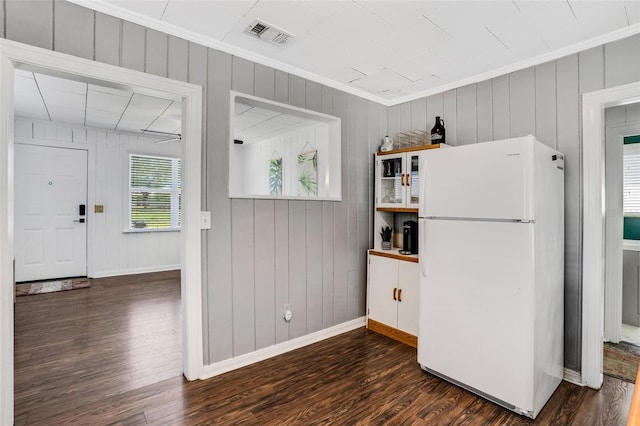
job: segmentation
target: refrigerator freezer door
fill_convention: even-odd
[[[418,349],[418,362],[425,367],[490,396],[526,411],[533,411],[534,373],[533,369],[534,283],[532,247],[533,224],[491,222],[436,220],[423,220],[420,224],[422,243],[420,258],[421,265]]]
[[[422,196],[420,200],[419,213],[421,217],[450,217],[515,220],[533,220],[531,196],[533,183],[532,168],[533,137],[524,137],[506,140],[482,143],[440,150],[433,150],[422,157],[424,162],[420,165]]]

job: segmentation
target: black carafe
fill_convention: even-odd
[[[446,143],[445,139],[445,135],[444,120],[441,119],[440,116],[436,116],[435,123],[434,127],[431,130],[431,144],[442,144]]]
[[[418,254],[418,225],[416,221],[405,221],[403,224],[403,249],[398,253],[403,254]]]

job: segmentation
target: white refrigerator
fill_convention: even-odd
[[[531,136],[523,137],[425,152],[420,163],[421,195],[419,209],[420,288],[419,296],[418,361],[423,369],[527,417],[535,418],[563,378],[564,174],[564,156]]]

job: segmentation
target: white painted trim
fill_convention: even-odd
[[[106,2],[102,0],[68,0],[73,3],[168,34],[172,35],[242,58],[283,71],[386,106],[393,106],[492,78],[547,62],[610,42],[618,40],[640,33],[640,24],[634,24],[606,34],[522,61],[450,83],[394,99],[388,99],[365,91],[345,83],[341,83],[306,70],[285,63],[270,57],[264,56],[179,27],[127,9],[118,5],[114,2]]]
[[[366,322],[365,316],[349,321],[297,338],[259,350],[205,366],[201,379],[206,379],[252,364],[280,355],[285,353],[356,329],[365,326]]]
[[[177,264],[175,265],[167,265],[159,267],[152,267],[132,268],[121,270],[108,271],[104,271],[88,276],[91,278],[105,278],[109,277],[130,275],[151,273],[158,272],[163,272],[177,270],[181,270],[181,264]]]
[[[581,386],[586,386],[582,382],[582,378],[580,372],[566,368],[564,368],[563,379],[563,380],[576,385]]]
[[[605,213],[604,196],[604,111],[605,107],[632,103],[640,100],[640,82],[624,85],[588,93],[582,95],[582,106],[583,182],[583,248],[582,271],[582,364],[581,369],[582,383],[598,390],[602,384],[604,308],[604,217]]]
[[[13,90],[14,64],[34,69],[45,70],[48,74],[73,75],[85,79],[99,80],[114,87],[126,87],[143,94],[175,99],[184,99],[183,125],[184,133],[182,146],[183,170],[183,229],[181,233],[181,284],[184,376],[189,380],[198,379],[203,373],[203,333],[201,295],[202,286],[201,279],[201,233],[200,229],[201,173],[202,87],[195,85],[96,62],[0,38],[0,133],[0,208],[0,418],[0,424],[13,424],[13,285],[13,271],[12,266],[13,250]]]

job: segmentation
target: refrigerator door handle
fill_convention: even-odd
[[[419,248],[418,250],[420,254],[419,257],[419,261],[421,274],[422,278],[427,276],[427,261],[426,238],[426,225],[425,221],[420,221],[422,222],[418,228],[420,234],[419,239]]]

